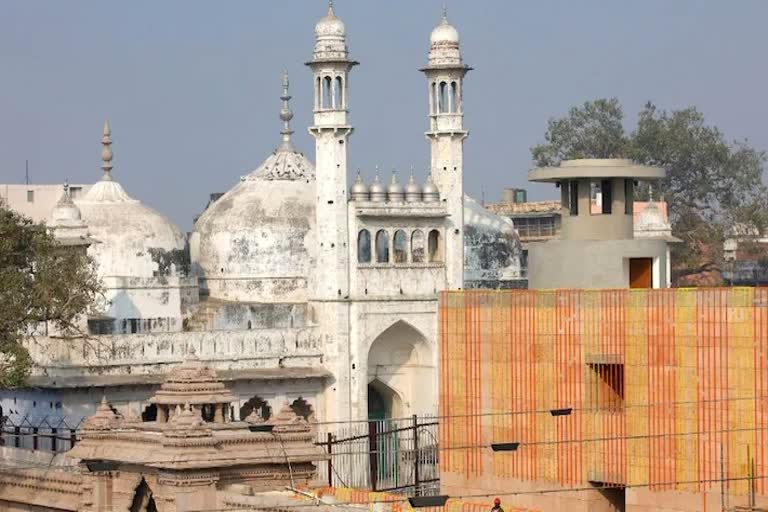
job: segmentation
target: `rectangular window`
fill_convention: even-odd
[[[587,364],[591,370],[588,374],[587,379],[587,398],[591,408],[603,411],[618,412],[624,409],[624,365],[620,363],[608,362],[596,362]]]
[[[601,195],[602,199],[602,214],[612,214],[612,184],[611,180],[602,180],[600,184]]]
[[[30,203],[34,202],[34,191],[32,190],[28,190],[27,193],[27,202]]]
[[[70,196],[72,199],[76,199],[80,197],[82,191],[82,187],[78,187],[72,186],[69,189]]]
[[[578,181],[573,180],[568,182],[569,206],[569,214],[575,216],[579,214],[578,203]]]
[[[625,214],[629,215],[633,214],[634,188],[634,184],[633,180],[629,179],[624,179],[625,205]]]

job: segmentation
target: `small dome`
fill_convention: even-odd
[[[397,180],[397,176],[395,172],[393,172],[391,181],[389,185],[387,190],[388,196],[388,200],[392,202],[403,202],[405,199],[405,191],[403,187]]]
[[[374,180],[370,187],[370,200],[373,202],[386,202],[387,192],[380,180],[378,171],[375,176]]]
[[[369,198],[369,190],[367,186],[363,181],[359,171],[357,177],[351,189],[351,197],[353,201],[367,201]]]
[[[329,36],[340,37],[345,37],[346,33],[346,29],[342,20],[336,17],[331,3],[329,7],[327,14],[320,19],[315,26],[315,34],[317,38]]]
[[[412,203],[414,202],[418,202],[422,200],[422,189],[420,185],[416,182],[413,173],[412,173],[406,186],[405,190],[406,202]]]
[[[314,61],[335,60],[346,60],[348,53],[346,42],[346,29],[344,23],[334,13],[331,1],[329,4],[328,13],[318,21],[315,27],[315,43],[313,57]]]
[[[460,41],[459,34],[456,28],[449,24],[446,16],[444,16],[439,24],[433,30],[430,36],[430,43],[433,45],[458,45]]]
[[[423,198],[424,202],[439,202],[439,190],[433,181],[430,173],[425,184],[423,188]]]
[[[84,196],[76,202],[90,234],[98,243],[90,246],[88,252],[98,264],[98,271],[101,276],[140,277],[153,277],[160,266],[158,260],[165,253],[183,251],[186,245],[185,238],[177,227],[161,214],[130,197],[119,183],[113,180],[112,169],[111,130],[108,123],[105,123],[102,141],[102,169],[104,173],[100,181],[94,184]]]
[[[70,196],[67,183],[65,184],[62,196],[55,206],[52,212],[51,217],[52,224],[55,225],[71,223],[79,223],[82,217],[80,209],[75,205]]]

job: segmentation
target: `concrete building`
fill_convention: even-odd
[[[58,184],[0,184],[0,205],[7,207],[36,222],[48,222],[57,203],[62,198],[62,186]],[[71,199],[78,199],[87,193],[90,188],[91,184],[69,184],[69,191]]]
[[[661,288],[670,286],[670,259],[667,238],[635,237],[633,217],[633,193],[635,180],[653,181],[665,177],[664,169],[638,165],[628,160],[608,159],[564,160],[558,167],[534,169],[529,172],[529,181],[555,183],[561,189],[561,238],[532,246],[529,250],[529,287],[538,289],[557,288]]]
[[[560,238],[562,205],[560,200],[527,201],[527,190],[508,188],[503,190],[500,202],[486,204],[485,208],[496,215],[508,218],[512,221],[522,246],[521,263],[521,270],[527,288],[527,282],[530,247],[536,244]],[[673,236],[666,201],[654,201],[652,197],[650,201],[632,201],[634,238],[655,238],[664,239],[670,242],[680,241]],[[593,214],[599,214],[602,208],[602,199],[598,189],[591,207]]]
[[[556,510],[602,512],[688,512],[712,510],[765,510],[768,505],[768,485],[764,477],[768,461],[764,435],[768,424],[768,307],[768,290],[759,288],[652,289],[648,290],[457,291],[441,293],[441,323],[440,417],[441,492],[450,496],[466,496],[487,506],[492,496],[500,495],[505,509]]]
[[[483,210],[463,193],[464,80],[469,68],[462,62],[458,33],[445,16],[431,33],[427,67],[423,68],[428,84],[426,131],[433,166],[423,179],[393,177],[367,184],[359,177],[349,187],[348,145],[353,142],[349,77],[356,64],[348,51],[345,26],[330,7],[314,28],[315,42],[306,83],[314,92],[313,124],[309,129],[316,141],[314,164],[293,144],[288,76],[283,77],[280,143],[265,161],[220,197],[214,198],[196,221],[188,243],[169,220],[130,196],[114,177],[111,130],[107,123],[102,138],[102,178],[68,207],[67,220],[85,230],[106,291],[105,301],[88,315],[89,337],[80,339],[41,338],[27,344],[36,366],[27,389],[1,392],[0,405],[13,422],[65,418],[70,425],[95,411],[104,393],[123,414],[152,415],[151,397],[168,370],[194,348],[228,383],[235,397],[234,418],[245,418],[255,407],[276,412],[283,403],[305,403],[319,420],[342,420],[433,413],[437,410],[437,295],[440,290],[482,286],[506,287],[519,280],[520,244],[511,222]]]

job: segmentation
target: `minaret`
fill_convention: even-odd
[[[316,141],[316,187],[317,257],[316,268],[322,269],[322,278],[317,280],[313,297],[320,300],[333,300],[349,296],[348,269],[347,176],[348,141],[353,129],[348,120],[348,74],[356,63],[348,58],[345,25],[334,13],[331,1],[327,13],[315,26],[316,40],[312,60],[307,63],[313,73],[314,95],[314,125],[308,129]]]
[[[448,23],[445,9],[441,21],[431,34],[428,64],[423,70],[428,80],[430,128],[426,135],[431,145],[431,176],[440,193],[440,200],[446,207],[449,214],[445,236],[445,257],[448,289],[459,289],[463,287],[464,244],[463,199],[463,141],[469,135],[463,125],[463,79],[471,68],[463,64],[460,52],[458,31]]]

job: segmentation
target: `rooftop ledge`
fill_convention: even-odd
[[[627,178],[641,180],[653,180],[662,179],[667,175],[664,168],[641,165],[629,159],[576,159],[562,161],[558,167],[543,167],[530,170],[528,174],[529,181],[536,182],[556,182],[573,179],[608,178]]]
[[[414,203],[382,203],[349,201],[354,207],[357,216],[362,217],[416,217],[437,218],[448,217],[449,215],[444,204],[439,202],[431,203],[420,202]]]

